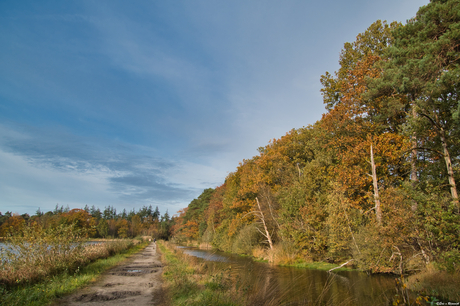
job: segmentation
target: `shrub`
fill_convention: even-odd
[[[253,223],[244,227],[240,230],[233,244],[232,251],[235,253],[244,254],[248,255],[252,253],[252,249],[256,246],[258,242],[258,238],[259,234]]]

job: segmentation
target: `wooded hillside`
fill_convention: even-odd
[[[460,0],[433,0],[418,10],[416,17],[404,24],[377,21],[350,43],[345,43],[339,59],[340,69],[333,73],[326,72],[321,78],[323,99],[327,112],[315,124],[292,130],[279,139],[273,139],[267,146],[259,148],[259,154],[240,163],[236,170],[228,175],[223,185],[213,189],[207,189],[174,219],[173,235],[177,241],[191,239],[209,243],[222,250],[246,254],[265,253],[270,260],[283,263],[292,263],[298,260],[340,262],[352,259],[359,268],[371,272],[392,272],[415,271],[432,262],[452,271],[460,261],[459,244],[460,240],[459,203],[456,184],[459,180],[460,134],[460,101]]]

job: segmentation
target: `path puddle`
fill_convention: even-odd
[[[141,295],[141,291],[114,291],[116,292],[111,292],[107,294],[94,293],[90,294],[84,294],[79,297],[75,299],[75,301],[80,302],[95,302],[108,301],[120,299],[133,296]]]

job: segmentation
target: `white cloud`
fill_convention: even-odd
[[[30,213],[35,212],[27,208],[36,208],[41,207],[42,211],[48,210],[52,210],[56,204],[80,207],[86,203],[96,204],[101,206],[116,200],[115,196],[109,192],[109,186],[107,180],[109,174],[105,171],[92,171],[89,173],[82,173],[74,171],[61,171],[50,167],[44,166],[37,167],[36,165],[30,163],[26,158],[7,152],[0,150],[0,167],[2,171],[0,178],[0,190],[2,206],[2,212],[7,207],[10,209],[17,209],[21,213],[27,212]]]

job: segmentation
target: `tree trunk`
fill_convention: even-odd
[[[261,220],[263,224],[266,235],[266,237],[269,243],[270,249],[273,250],[273,245],[270,234],[269,233],[268,229],[265,222],[265,218],[262,211],[258,198],[256,196],[256,200],[259,208]]]
[[[440,138],[443,151],[442,153],[444,158],[448,175],[448,179],[450,187],[452,199],[457,207],[457,210],[460,212],[459,202],[458,197],[454,175],[450,155],[447,147],[447,143],[445,135],[445,131],[437,115],[435,115],[436,121],[427,115],[423,114],[426,118],[430,120]]]
[[[457,206],[457,208],[459,207],[459,203],[455,180],[450,155],[447,146],[444,130],[443,128],[439,128],[439,133],[442,145],[444,158],[448,174],[448,180],[450,185],[451,193],[453,200]]]
[[[371,158],[372,178],[373,179],[374,195],[375,207],[376,217],[378,224],[381,225],[382,215],[380,203],[378,188],[376,171],[376,167],[374,162],[373,151],[373,147],[371,144],[370,152]]]
[[[411,153],[411,159],[410,163],[411,167],[410,179],[413,187],[415,187],[415,186],[418,181],[417,173],[417,169],[416,165],[418,152],[416,148],[417,148],[417,139],[416,134],[414,131],[411,137],[412,152]],[[418,203],[414,200],[411,208],[414,212],[416,211],[418,207]],[[412,115],[414,119],[417,115],[414,105],[412,105]]]
[[[414,133],[411,137],[412,150],[411,155],[411,173],[410,178],[412,182],[413,185],[418,181],[416,164],[418,151],[417,150],[417,138],[414,131]],[[417,115],[414,106],[412,106],[412,115],[414,119]]]

